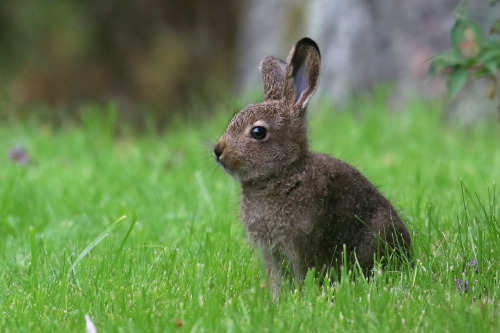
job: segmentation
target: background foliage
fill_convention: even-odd
[[[485,34],[477,22],[467,17],[463,6],[459,6],[456,11],[456,21],[450,32],[450,39],[452,48],[433,57],[430,72],[431,76],[440,73],[444,73],[448,74],[447,84],[449,99],[453,99],[457,94],[465,85],[469,77],[476,79],[484,76],[488,78],[490,82],[486,96],[493,99],[497,96],[499,76],[500,62],[500,20],[494,22],[488,34]],[[496,0],[492,0],[492,5],[499,2]]]
[[[194,96],[207,102],[220,101],[230,89],[234,66],[234,46],[240,1],[221,0],[214,5],[208,2],[190,1],[109,1],[51,0],[42,2],[25,0],[5,0],[0,3],[0,80],[6,91],[0,91],[6,101],[2,111],[14,113],[25,112],[33,112],[31,106],[42,104],[48,106],[43,112],[57,116],[59,112],[73,111],[86,101],[106,102],[114,98],[120,105],[120,117],[139,123],[143,121],[144,109],[155,113],[160,123],[172,112],[165,112],[165,108],[179,112]]]
[[[452,10],[460,0],[425,0],[419,1],[383,0],[347,2],[343,0],[312,0],[303,2],[280,0],[270,2],[265,0],[202,2],[193,0],[181,1],[143,1],[51,0],[45,1],[5,0],[0,2],[0,115],[23,116],[35,112],[48,119],[57,120],[79,113],[80,108],[90,102],[106,104],[111,99],[117,104],[117,118],[141,126],[149,115],[153,115],[158,124],[164,124],[174,116],[184,113],[195,116],[213,111],[220,104],[226,103],[227,98],[250,89],[260,89],[260,79],[257,67],[262,57],[271,53],[284,58],[294,42],[306,35],[320,43],[323,56],[321,93],[342,105],[354,93],[372,91],[375,85],[390,83],[394,85],[391,107],[397,109],[399,104],[419,93],[432,98],[441,98],[446,89],[441,79],[426,80],[429,57],[447,47],[447,32],[453,24]],[[488,24],[498,11],[488,7],[488,0],[467,1],[467,15],[477,20],[481,27]]]

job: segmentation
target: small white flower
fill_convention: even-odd
[[[97,333],[96,328],[94,324],[91,320],[89,315],[87,314],[85,314],[86,324],[86,333]]]

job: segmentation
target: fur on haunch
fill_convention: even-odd
[[[354,167],[334,157],[309,151],[307,132],[306,107],[318,85],[321,59],[318,45],[310,38],[303,38],[292,48],[286,62],[272,56],[265,57],[260,64],[263,81],[265,98],[263,102],[249,105],[235,115],[214,148],[214,156],[217,162],[231,176],[241,182],[242,197],[240,214],[250,241],[257,247],[262,249],[273,292],[277,296],[281,280],[283,262],[290,267],[298,282],[304,278],[308,269],[330,267],[340,263],[342,251],[345,247],[351,261],[356,260],[367,275],[373,267],[375,255],[382,256],[388,253],[397,253],[410,258],[410,234],[390,202]]]

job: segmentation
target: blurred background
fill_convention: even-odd
[[[320,94],[340,105],[355,94],[369,92],[376,86],[387,84],[394,88],[391,97],[394,107],[417,94],[437,99],[446,95],[444,80],[427,78],[429,56],[449,48],[448,33],[454,22],[453,11],[460,1],[454,0],[240,0],[201,1],[197,0],[100,1],[96,0],[1,0],[0,8],[0,112],[9,116],[24,117],[36,112],[47,118],[76,117],[82,106],[90,102],[101,103],[114,102],[117,106],[119,120],[140,126],[150,114],[160,124],[165,124],[174,116],[199,112],[209,113],[214,107],[248,91],[261,89],[260,76],[257,67],[264,56],[272,54],[285,58],[294,43],[304,35],[317,40],[322,52],[322,71]],[[475,0],[467,2],[467,13],[486,29],[499,15],[500,6],[490,7],[488,0]],[[474,113],[467,107],[461,111],[457,101],[452,111],[465,119],[478,117],[478,104],[473,101]],[[493,103],[483,108],[494,113],[497,107]],[[483,94],[478,97],[479,103],[486,103]]]

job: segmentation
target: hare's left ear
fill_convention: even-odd
[[[291,105],[293,109],[302,112],[306,108],[309,101],[316,89],[318,84],[320,72],[320,63],[321,63],[319,47],[311,38],[303,38],[293,47],[287,59],[286,74],[283,97]]]
[[[261,61],[260,68],[262,76],[264,88],[264,100],[279,100],[283,97],[284,84],[286,72],[286,64],[284,61],[273,56],[267,56]]]

